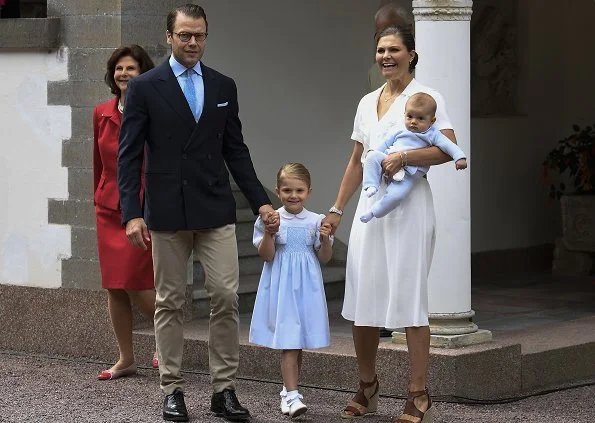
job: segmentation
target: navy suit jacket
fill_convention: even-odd
[[[167,59],[161,65],[129,81],[119,140],[118,167],[118,185],[123,224],[134,218],[143,217],[149,229],[159,231],[196,230],[220,227],[236,221],[236,206],[230,185],[228,169],[242,192],[247,198],[254,213],[264,204],[271,203],[256,175],[248,149],[243,140],[238,112],[237,90],[234,80],[201,64],[204,83],[204,105],[200,121],[196,122]],[[143,151],[146,151],[144,213],[138,200],[141,183]]]

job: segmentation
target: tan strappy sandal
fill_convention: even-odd
[[[433,419],[433,414],[434,408],[427,388],[423,391],[417,391],[409,392],[403,413],[400,417],[393,421],[393,423],[432,423]],[[428,402],[428,409],[424,412],[420,411],[415,404],[415,399],[426,395]]]
[[[362,417],[368,414],[377,412],[379,392],[379,382],[378,384],[377,374],[372,382],[364,382],[360,380],[359,385],[359,389],[354,397],[347,407],[341,412],[341,417],[345,419],[350,419]]]

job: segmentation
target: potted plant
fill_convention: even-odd
[[[558,182],[550,184],[550,196],[560,199],[562,209],[563,237],[566,247],[571,250],[595,252],[595,130],[591,125],[583,128],[573,124],[573,133],[558,142],[558,146],[548,153],[543,163],[545,180],[549,182],[550,170],[557,174]]]

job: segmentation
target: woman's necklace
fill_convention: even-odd
[[[120,113],[123,113],[123,109],[124,107],[121,102],[119,99],[117,107]]]
[[[388,91],[386,86],[383,92],[383,95],[386,97],[382,99],[384,100],[382,101],[386,102],[390,101],[392,99],[396,96],[396,92],[387,96],[386,94]]]

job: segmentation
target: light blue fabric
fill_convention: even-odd
[[[187,100],[191,110],[196,120],[197,116],[197,102],[195,88],[191,75],[195,72],[191,69],[187,69],[183,74],[185,79],[183,88],[183,92]]]
[[[445,153],[452,157],[455,162],[460,159],[467,157],[460,147],[443,134],[433,125],[426,131],[422,133],[415,133],[405,129],[400,129],[393,134],[386,137],[384,143],[376,149],[387,154],[398,151],[404,151],[432,146],[438,147]],[[405,171],[411,175],[417,172],[422,172],[422,175],[429,171],[429,167],[413,166],[406,166]]]
[[[449,155],[456,161],[466,157],[465,153],[455,144],[432,125],[425,133],[415,133],[405,129],[401,129],[385,139],[384,143],[376,150],[369,150],[364,160],[363,185],[364,190],[370,187],[379,188],[382,176],[382,162],[391,152],[404,151],[432,146],[436,146]],[[362,216],[364,222],[369,221],[371,216],[382,217],[394,210],[413,188],[417,179],[428,173],[429,167],[416,166],[404,166],[405,173],[403,179],[399,181],[392,180],[381,200],[376,202],[370,211]]]
[[[330,343],[330,336],[327,307],[321,270],[316,250],[320,248],[320,224],[325,215],[320,215],[304,210],[295,216],[282,209],[278,210],[281,216],[279,232],[275,236],[275,244],[276,252],[273,260],[264,264],[258,289],[251,323],[249,339],[252,343],[276,349],[307,349],[327,347]],[[264,237],[264,224],[259,217],[255,223],[253,241],[257,248]]]
[[[424,172],[418,172],[411,174],[407,173],[402,180],[389,183],[385,193],[379,201],[375,202],[370,212],[363,215],[361,220],[365,222],[369,221],[372,216],[379,218],[384,216],[396,208],[399,203],[409,194],[413,188],[416,180],[423,177]],[[382,162],[388,155],[382,151],[370,150],[365,160],[365,168],[363,185],[364,189],[371,187],[378,189],[380,184],[382,168],[381,166]]]
[[[170,56],[169,63],[171,68],[186,98],[197,122],[200,118],[203,110],[204,102],[204,82],[202,76],[202,69],[199,61],[193,68],[189,69],[178,62],[173,55]]]

